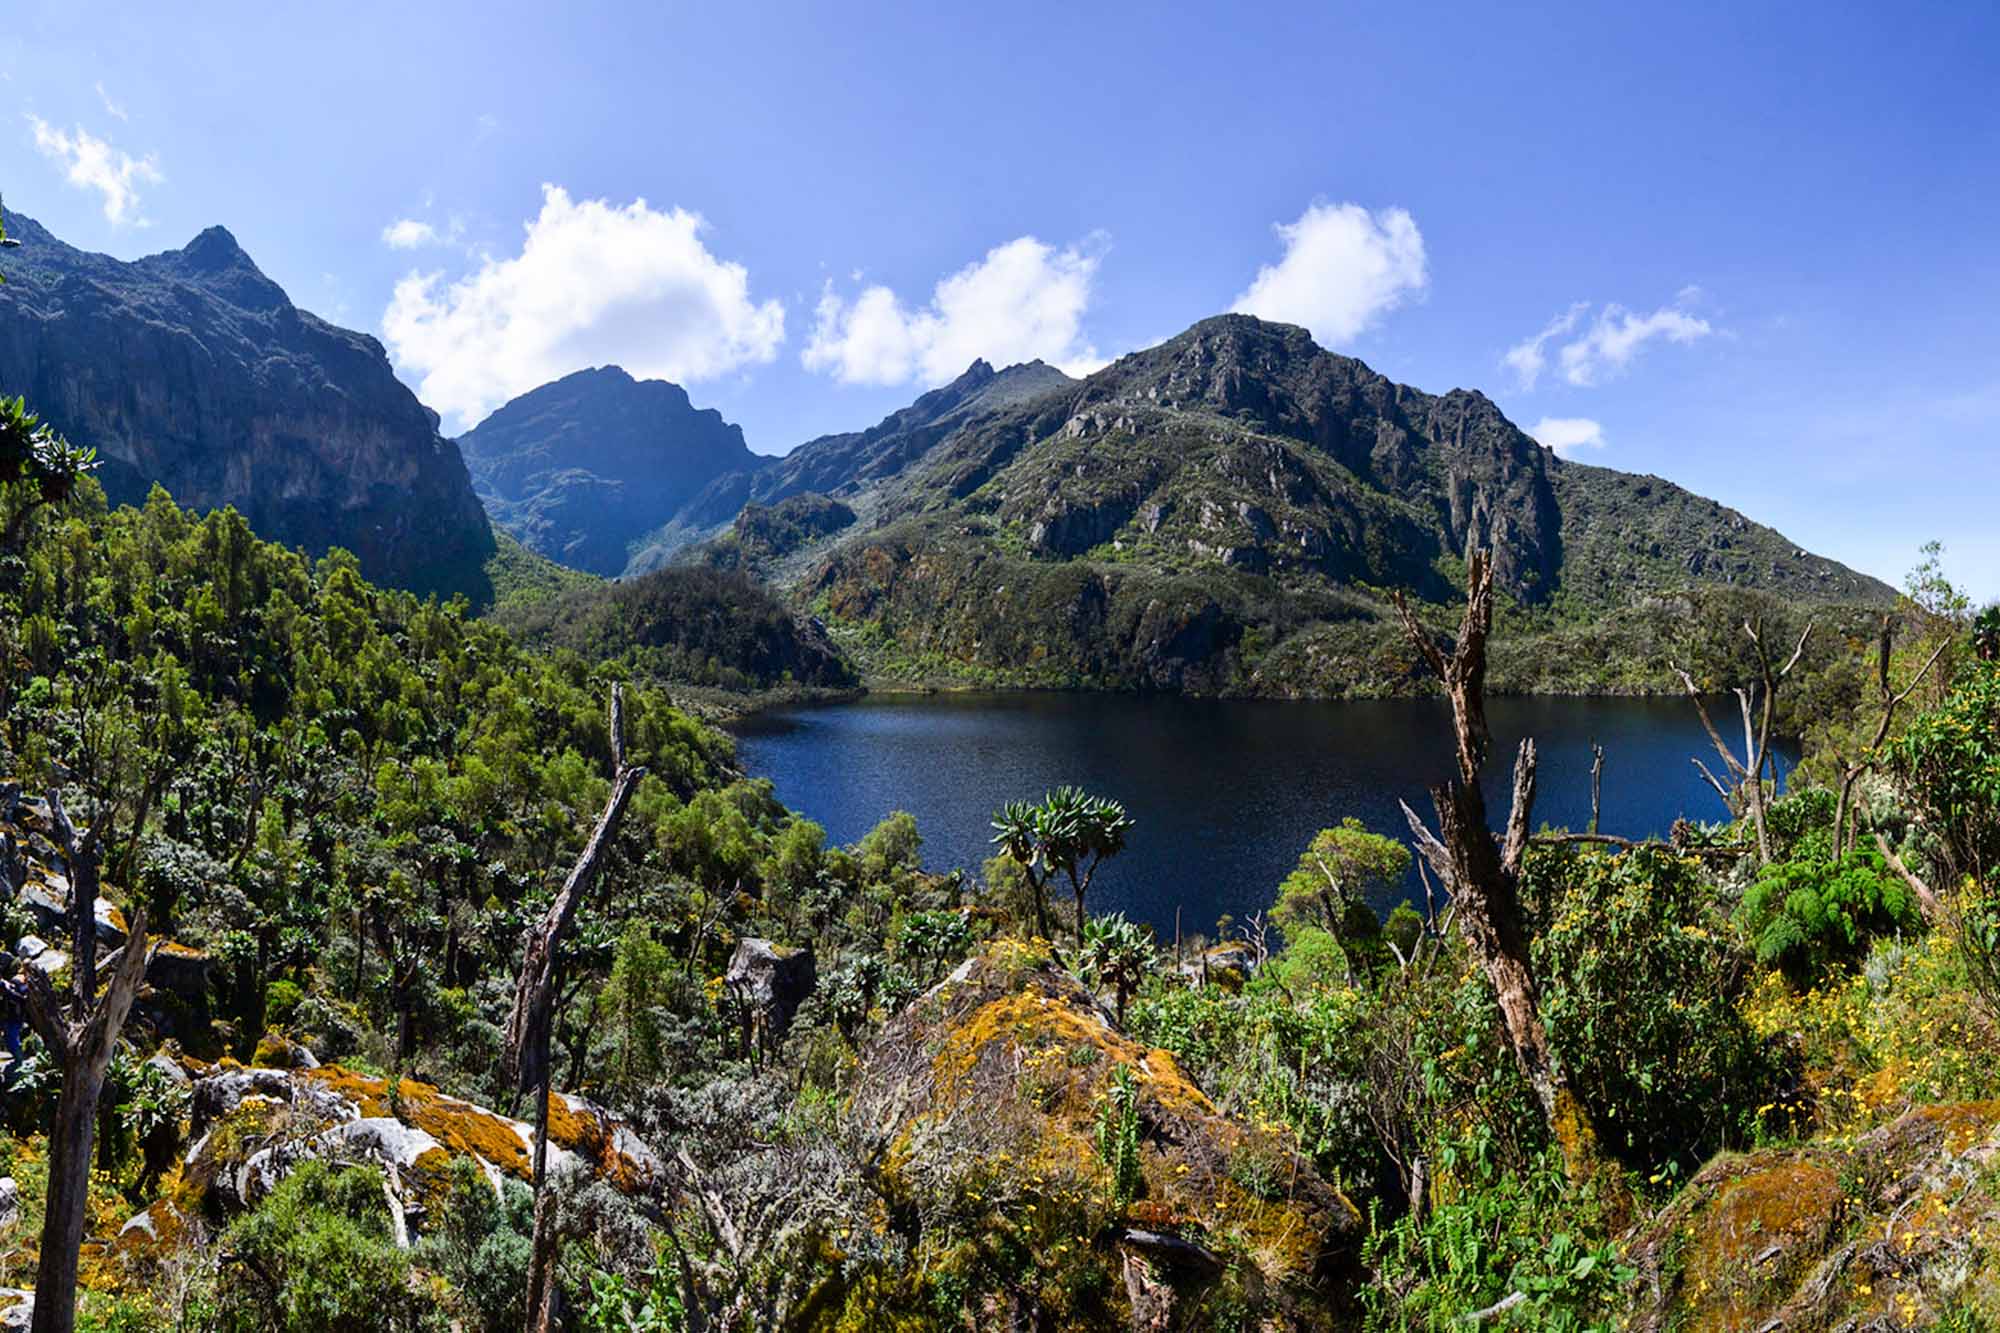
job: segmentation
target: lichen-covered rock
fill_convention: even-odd
[[[296,1070],[318,1069],[320,1062],[306,1046],[279,1033],[267,1031],[259,1040],[251,1059],[254,1067]]]
[[[799,1008],[816,987],[816,966],[812,950],[791,948],[758,938],[741,939],[732,957],[724,980],[730,993],[742,1010],[746,1044],[753,1039],[770,1045],[782,1040]]]
[[[965,1268],[972,1287],[1000,1280],[977,1255],[997,1244],[1022,1255],[1025,1275],[992,1312],[1028,1311],[1059,1326],[1121,1318],[1137,1329],[1198,1328],[1219,1299],[1290,1327],[1332,1327],[1348,1315],[1361,1218],[1351,1203],[1317,1175],[1285,1131],[1223,1116],[1165,1050],[1147,1048],[1119,1030],[1098,999],[1037,947],[1006,939],[971,958],[889,1024],[863,1054],[849,1113],[856,1134],[881,1144],[886,1195],[915,1216],[952,1220],[967,1249],[935,1256],[933,1272]],[[1123,1110],[1121,1087],[1130,1088],[1130,1115]],[[1086,1290],[1097,1307],[1077,1306]]]
[[[197,1003],[204,998],[214,965],[212,958],[206,953],[173,941],[162,941],[152,952],[148,960],[145,976],[147,986],[173,995],[186,1003]]]
[[[407,1229],[421,1232],[431,1219],[431,1203],[441,1191],[453,1159],[472,1157],[492,1180],[503,1174],[531,1180],[533,1126],[440,1092],[431,1085],[405,1078],[392,1094],[388,1081],[333,1065],[304,1068],[249,1068],[227,1065],[197,1068],[193,1083],[190,1147],[184,1175],[193,1194],[233,1209],[254,1204],[303,1159],[324,1158],[377,1164],[387,1175],[391,1203]],[[664,1163],[626,1123],[583,1099],[555,1093],[550,1100],[550,1170],[587,1172],[635,1199],[650,1199],[664,1179]]]
[[[1923,1107],[1853,1141],[1824,1141],[1719,1158],[1696,1175],[1673,1202],[1636,1238],[1633,1254],[1641,1272],[1631,1326],[1643,1330],[1729,1330],[1929,1327],[1952,1310],[1991,1320],[2000,1316],[2000,1186],[1992,1170],[2000,1161],[2000,1101]]]

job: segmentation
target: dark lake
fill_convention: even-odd
[[[989,820],[1000,805],[1070,781],[1123,802],[1136,821],[1127,850],[1101,871],[1091,893],[1093,911],[1123,910],[1170,938],[1178,906],[1185,929],[1211,931],[1222,912],[1240,919],[1266,907],[1315,831],[1354,815],[1376,831],[1408,838],[1398,799],[1429,815],[1428,789],[1452,768],[1448,711],[1442,700],[1287,702],[1061,693],[874,695],[859,702],[756,717],[739,727],[739,755],[750,775],[770,778],[785,805],[825,825],[833,842],[851,843],[892,810],[917,816],[928,869],[977,871],[989,853]],[[1536,821],[1582,830],[1589,820],[1590,742],[1605,745],[1602,831],[1633,837],[1663,836],[1677,817],[1715,822],[1726,812],[1689,760],[1718,765],[1691,703],[1684,699],[1584,699],[1496,698],[1489,705],[1496,757],[1486,790],[1499,820],[1514,749],[1523,735],[1536,737],[1541,757]]]

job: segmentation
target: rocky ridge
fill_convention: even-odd
[[[222,227],[211,227],[182,248],[127,262],[69,247],[29,218],[9,212],[5,229],[22,246],[8,252],[0,294],[0,390],[19,395],[74,443],[98,450],[101,480],[113,504],[141,501],[156,482],[194,509],[238,508],[260,535],[319,553],[334,545],[353,550],[369,578],[425,592],[487,597],[482,563],[493,554],[493,538],[456,448],[438,433],[437,420],[393,374],[381,344],[298,308]]]

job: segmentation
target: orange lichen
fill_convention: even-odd
[[[522,1123],[440,1092],[435,1086],[412,1079],[402,1079],[392,1100],[387,1080],[360,1074],[335,1064],[300,1073],[353,1103],[363,1117],[394,1117],[429,1134],[453,1156],[474,1155],[523,1180],[533,1178],[532,1152]],[[616,1188],[629,1193],[644,1187],[640,1164],[614,1147],[607,1123],[591,1110],[575,1110],[561,1094],[549,1095],[549,1142],[580,1156]]]

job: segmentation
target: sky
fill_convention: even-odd
[[[1326,346],[1427,391],[1478,387],[1528,432],[1570,458],[1665,477],[1774,526],[1801,545],[1896,582],[1935,538],[1949,574],[1983,600],[2000,589],[2000,10],[1992,6],[1014,4],[1009,6],[507,3],[92,5],[72,0],[14,0],[0,32],[0,190],[68,242],[127,258],[175,247],[218,222],[305,308],[382,338],[399,373],[457,434],[508,398],[587,364],[676,379],[768,453],[874,421],[983,356],[999,365],[1039,357],[1079,374],[1230,308],[1305,325]]]

